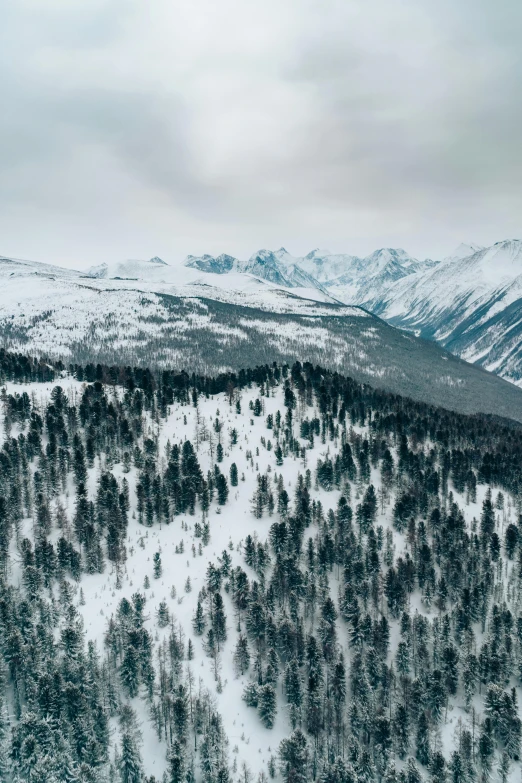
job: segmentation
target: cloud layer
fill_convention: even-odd
[[[360,254],[383,244],[402,245],[418,255],[441,255],[463,239],[486,243],[522,234],[522,57],[520,53],[522,5],[514,0],[438,0],[284,0],[195,0],[88,0],[7,0],[0,30],[0,252],[76,265],[133,256],[161,255],[171,262],[188,254],[230,252],[243,257],[261,246],[284,246],[298,254],[318,245]]]

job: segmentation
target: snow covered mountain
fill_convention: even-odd
[[[348,271],[340,276],[325,282],[326,289],[337,299],[346,303],[364,303],[368,309],[373,310],[376,303],[380,302],[391,285],[418,272],[431,268],[435,264],[430,260],[421,262],[411,256],[401,249],[384,248],[376,251],[364,258],[354,258]]]
[[[367,292],[381,290],[395,281],[422,269],[429,268],[434,262],[429,261],[421,262],[408,255],[403,249],[379,249],[365,258],[343,254],[332,254],[328,251],[314,250],[302,258],[293,256],[283,247],[276,251],[262,249],[252,255],[248,260],[243,261],[224,254],[215,258],[208,255],[198,257],[188,256],[185,262],[187,267],[220,274],[236,271],[252,274],[281,286],[292,287],[315,287],[321,290],[329,289],[336,298],[351,304],[365,300]]]
[[[276,251],[261,250],[244,262],[229,256],[188,258],[185,265],[222,275],[235,271],[247,272],[284,287],[307,286],[329,294],[334,301],[363,307],[394,325],[413,331],[418,335],[436,341],[467,361],[476,363],[516,384],[522,385],[522,253],[520,240],[509,240],[486,248],[473,244],[462,244],[449,256],[442,260],[417,260],[402,249],[382,248],[363,258],[316,249],[302,257],[292,256],[284,247]]]
[[[224,274],[233,271],[237,271],[238,259],[226,254],[222,254],[215,258],[210,255],[206,254],[199,257],[188,255],[185,261],[185,266],[205,272],[219,274]]]
[[[325,291],[318,280],[306,271],[300,263],[301,259],[293,257],[282,247],[278,252],[263,249],[254,254],[246,262],[225,254],[215,257],[206,254],[200,257],[188,256],[184,263],[186,267],[217,274],[226,274],[232,272],[238,272],[250,274],[279,286],[291,288],[314,288]]]
[[[522,420],[522,393],[495,376],[458,359],[435,344],[396,329],[361,308],[343,304],[316,288],[283,286],[242,271],[204,272],[196,266],[171,266],[158,260],[132,261],[92,269],[87,273],[5,258],[0,262],[0,333],[3,347],[75,362],[98,362],[175,368],[212,374],[254,364],[300,360],[313,362],[399,394],[468,413],[481,411]],[[277,257],[287,271],[294,266],[283,251],[273,254],[257,254],[250,267],[260,270],[266,257],[269,267]],[[381,254],[374,264],[381,269],[396,260],[390,257],[386,264]],[[298,277],[293,282],[307,283],[307,277]]]
[[[164,267],[169,267],[163,260],[156,256],[147,261],[146,260],[132,259],[123,262],[119,262],[110,265],[105,263],[98,266],[92,267],[86,272],[86,276],[101,279],[106,279],[110,278],[119,279],[156,279],[164,277],[167,271]]]
[[[377,301],[368,299],[364,304],[394,325],[414,331],[418,335],[435,340],[466,360],[476,363],[517,384],[522,385],[522,240],[509,240],[497,243],[491,247],[477,249],[464,256],[461,249],[431,269],[419,271],[410,277],[399,280]]]
[[[484,249],[483,246],[478,245],[474,243],[461,243],[446,260],[456,260],[470,256],[477,252]]]

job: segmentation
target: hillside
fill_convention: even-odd
[[[157,375],[132,368],[76,367],[74,377],[21,356],[0,355],[0,382],[4,388],[0,479],[0,776],[5,783],[43,781],[138,781],[160,783],[236,781],[383,781],[474,780],[501,771],[505,781],[520,778],[520,597],[522,457],[518,430],[482,417],[467,417],[387,395],[310,365],[262,367],[212,379],[167,372]]]
[[[407,280],[402,280],[371,306],[372,311],[379,314],[391,323],[414,331],[421,336],[436,340],[454,353],[491,370],[517,384],[522,384],[522,242],[517,240],[498,243],[490,248],[482,248],[463,257],[451,258],[425,273],[417,273]]]
[[[240,261],[229,256],[190,258],[184,263],[191,267],[211,270],[217,274],[226,274],[232,269],[252,272],[260,277],[291,288],[298,284],[299,275],[308,275],[307,284],[329,294],[333,299],[347,304],[361,306],[391,323],[428,339],[434,340],[465,360],[478,364],[515,384],[522,385],[522,241],[510,239],[487,248],[462,243],[447,259],[418,261],[402,249],[385,248],[377,250],[364,258],[317,249],[303,257],[292,257],[284,247],[276,252],[261,250],[246,261]]]
[[[251,363],[293,362],[296,356],[399,394],[467,413],[479,411],[522,421],[522,392],[489,373],[460,360],[434,344],[397,330],[360,308],[342,304],[317,289],[281,287],[244,272],[207,273],[197,269],[170,266],[158,260],[132,261],[83,273],[35,263],[4,259],[0,264],[0,334],[4,348],[70,362],[142,365],[156,368],[173,367],[209,374],[238,369]]]

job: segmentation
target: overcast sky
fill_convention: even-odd
[[[2,0],[0,16],[0,253],[76,266],[126,258],[159,255],[170,263],[191,254],[228,252],[243,258],[262,247],[285,247],[296,255],[317,247],[362,254],[382,246],[400,246],[421,257],[446,255],[463,240],[485,244],[522,235],[522,3],[518,0],[74,0]]]

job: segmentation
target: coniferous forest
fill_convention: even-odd
[[[293,783],[389,783],[503,781],[520,780],[522,644],[522,429],[515,422],[482,415],[467,416],[380,391],[310,364],[268,365],[211,378],[179,372],[89,364],[68,366],[0,351],[1,425],[0,476],[0,781],[7,783]]]

